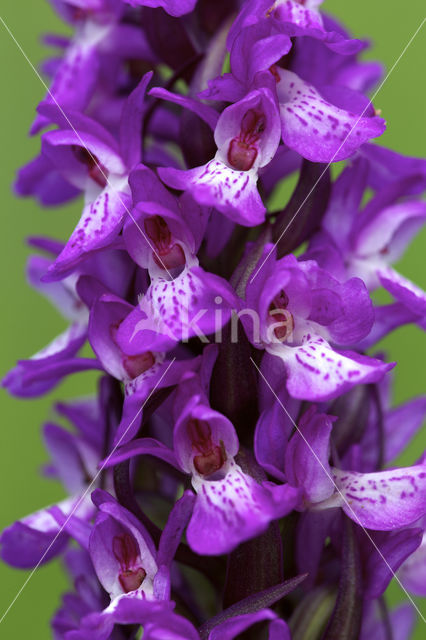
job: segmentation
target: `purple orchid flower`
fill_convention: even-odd
[[[359,51],[364,45],[358,40],[348,39],[338,31],[328,29],[318,8],[322,4],[322,0],[309,0],[301,2],[294,0],[278,0],[274,2],[269,0],[251,0],[243,5],[242,9],[230,29],[227,41],[229,49],[243,29],[255,24],[257,28],[267,24],[270,33],[279,32],[290,37],[305,36],[320,40],[335,52],[346,55]]]
[[[241,319],[254,345],[265,349],[272,356],[280,358],[284,365],[288,392],[295,398],[314,400],[324,400],[333,398],[360,382],[377,382],[392,366],[356,353],[336,350],[329,344],[354,344],[369,332],[373,322],[372,306],[362,280],[354,278],[342,284],[312,261],[297,261],[291,254],[276,262],[269,255],[273,249],[266,244],[263,258],[259,262],[262,267],[257,276],[247,283],[246,296],[247,307],[257,309],[257,327],[242,310]]]
[[[271,520],[281,517],[290,511],[298,501],[299,491],[286,485],[278,486],[268,482],[261,484],[241,469],[235,458],[239,449],[239,442],[233,425],[222,415],[210,408],[199,378],[189,373],[180,384],[175,404],[174,452],[158,441],[148,438],[136,440],[121,448],[108,460],[108,465],[139,455],[145,454],[158,457],[173,465],[179,470],[191,475],[193,488],[197,496],[192,516],[188,526],[187,537],[190,547],[198,553],[206,555],[227,553],[242,542],[265,530]]]
[[[194,498],[187,492],[176,505],[162,534],[158,554],[149,535],[135,516],[122,507],[108,494],[98,490],[92,496],[99,510],[89,541],[89,552],[98,578],[112,600],[103,611],[90,613],[82,618],[79,629],[67,635],[70,640],[93,638],[103,640],[109,637],[115,624],[141,623],[148,637],[165,637],[157,634],[168,632],[168,638],[190,638],[199,639],[199,635],[190,623],[172,612],[173,605],[170,601],[169,565],[173,558],[175,549],[188,519]],[[244,629],[261,620],[272,620],[276,617],[268,609],[228,619],[214,629],[208,636],[212,639],[221,637],[233,638]],[[286,629],[285,625],[280,624],[279,629]]]
[[[346,109],[344,102],[339,106],[338,94],[330,95],[331,100],[337,104],[333,104],[313,86],[305,82],[294,73],[276,67],[279,78],[277,85],[277,91],[281,115],[282,137],[284,144],[296,151],[305,158],[314,162],[333,162],[348,158],[367,140],[379,136],[384,132],[385,124],[383,120],[375,115],[368,103],[361,109],[356,107],[358,100],[351,94],[352,103],[356,110],[351,112]]]
[[[254,226],[264,220],[265,208],[256,189],[258,171],[272,160],[279,143],[279,118],[276,99],[268,87],[253,90],[240,100],[224,110],[220,117],[209,117],[209,124],[213,124],[215,141],[218,150],[214,158],[205,165],[186,171],[169,168],[159,168],[159,175],[166,184],[174,188],[189,191],[200,205],[213,206],[232,220],[246,226]],[[205,119],[205,106],[171,95],[155,89],[151,94],[176,101],[194,110]]]
[[[74,578],[76,593],[67,594],[64,598],[63,604],[54,617],[52,625],[57,638],[62,640],[82,640],[92,637],[99,637],[99,627],[95,627],[99,619],[99,611],[103,608],[105,621],[105,610],[109,608],[105,600],[105,593],[101,590],[88,553],[83,550],[72,549],[68,551],[65,557],[66,566]],[[120,625],[129,622],[144,623],[144,634],[153,639],[167,636],[172,640],[200,640],[200,636],[191,623],[173,612],[171,603],[167,601],[149,601],[134,597],[117,597],[114,614],[110,616],[109,628],[113,617],[115,625],[110,637],[116,640],[123,640],[124,629]],[[269,622],[269,640],[290,640],[289,630],[285,622],[276,618],[275,614],[267,608],[256,612],[228,617],[214,626],[208,636],[209,640],[218,640],[222,638],[231,640],[245,629],[258,622],[265,621]],[[129,515],[121,509],[114,514],[121,517],[114,521],[113,517],[104,513],[102,535],[106,530],[105,521],[109,519],[109,524],[118,527],[129,526]],[[113,555],[112,564],[116,564],[116,558],[111,544],[109,555],[104,556],[108,565]],[[123,545],[116,542],[114,546],[120,557]],[[127,544],[131,534],[128,529],[123,529]],[[104,541],[109,536],[103,536]],[[105,626],[101,633],[105,632]]]
[[[156,559],[157,554],[152,541],[144,528],[134,515],[119,505],[107,492],[97,490],[93,495],[93,499],[99,510],[88,543],[90,556],[99,581],[111,598],[110,604],[104,610],[92,612],[82,618],[79,629],[69,634],[70,638],[86,638],[90,637],[102,640],[109,637],[116,622],[121,624],[123,612],[127,612],[127,616],[138,616],[147,609],[147,600],[155,599],[154,592],[154,580],[158,570]]]
[[[222,553],[228,551],[242,541],[265,529],[269,521],[288,513],[297,498],[297,492],[290,490],[288,486],[276,486],[266,483],[260,485],[242,470],[235,460],[239,445],[236,433],[231,423],[209,407],[197,380],[193,377],[180,385],[180,393],[176,400],[176,423],[174,433],[174,447],[178,463],[182,470],[191,474],[193,487],[197,495],[193,516],[188,526],[187,536],[190,546],[199,553]]]
[[[323,88],[322,94],[313,86],[291,71],[272,65],[271,74],[276,83],[276,90],[280,111],[282,138],[284,145],[310,160],[316,162],[330,162],[342,160],[350,156],[367,140],[381,135],[384,130],[384,121],[375,115],[367,100],[355,91],[342,88],[336,91]],[[201,97],[226,100],[233,99],[246,92],[241,82],[228,78],[222,83],[220,77],[217,82],[213,83],[210,90],[201,94]],[[352,113],[346,107],[349,103],[352,107]]]
[[[384,130],[384,121],[375,116],[371,104],[358,91],[342,86],[336,87],[324,85],[317,88],[288,69],[283,69],[275,64],[289,51],[291,43],[288,37],[283,35],[270,35],[270,19],[263,26],[251,25],[241,30],[233,41],[230,57],[231,72],[210,81],[208,90],[201,93],[200,97],[221,100],[235,101],[241,99],[257,83],[256,74],[268,71],[275,80],[277,96],[280,107],[282,134],[282,140],[287,147],[296,151],[305,158],[317,162],[329,162],[336,161],[349,157],[362,144],[370,138],[380,136]]]
[[[198,206],[189,195],[183,195],[178,201],[172,197],[147,168],[142,167],[132,174],[131,183],[134,197],[136,202],[142,194],[157,192],[157,202],[139,202],[133,213],[134,222],[125,224],[124,239],[130,254],[143,267],[147,267],[151,278],[151,283],[145,293],[140,296],[138,305],[119,326],[117,333],[117,342],[125,353],[134,356],[144,349],[170,350],[180,341],[188,342],[191,337],[198,336],[202,342],[209,342],[206,336],[220,331],[229,320],[232,311],[237,305],[237,298],[233,290],[225,280],[202,269],[195,254],[201,240],[201,232],[205,225],[205,209]],[[136,233],[136,227],[144,228],[144,236]]]
[[[126,594],[142,593],[147,597],[151,597],[154,592],[153,581],[158,569],[155,559],[154,545],[147,532],[143,530],[140,522],[108,496],[103,496],[99,503],[99,493],[93,495],[96,499],[99,512],[90,536],[89,549],[94,568],[102,585],[110,596],[113,603],[115,599]]]

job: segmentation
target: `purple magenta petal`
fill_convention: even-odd
[[[300,419],[297,430],[288,444],[285,455],[285,470],[287,479],[290,484],[303,488],[306,499],[312,503],[319,502],[331,496],[334,490],[334,485],[330,467],[328,462],[330,453],[330,435],[334,418],[325,414],[318,414],[315,407],[311,407]]]
[[[187,530],[188,543],[195,552],[205,555],[215,555],[227,553],[242,542],[258,535],[266,529],[270,521],[289,513],[299,501],[299,491],[287,485],[276,487],[279,491],[274,491],[267,485],[261,486],[252,478],[243,473],[235,463],[230,463],[227,475],[221,480],[206,481],[194,476],[193,483],[197,496],[193,514]]]
[[[286,366],[288,378],[287,383],[287,389],[294,398],[304,399],[314,401],[332,399],[356,385],[362,383],[375,382],[381,379],[394,365],[393,363],[384,363],[379,360],[361,355],[349,351],[335,352],[326,341],[321,338],[312,338],[302,346],[298,347],[282,349],[278,346],[268,347],[268,351],[272,354],[282,358]]]
[[[276,615],[270,609],[266,609],[253,613],[247,613],[230,618],[215,627],[209,634],[209,640],[231,640],[250,627],[260,621],[273,620]],[[279,637],[284,640],[285,640],[285,635]],[[271,640],[271,635],[269,637]]]
[[[154,72],[148,72],[144,76],[136,88],[127,99],[124,105],[121,117],[120,126],[120,145],[123,158],[127,166],[131,169],[140,161],[142,152],[141,148],[143,115],[146,107],[144,103],[146,90],[148,85],[152,78]]]
[[[422,465],[416,466],[372,473],[362,474],[334,469],[333,473],[336,484],[346,500],[341,506],[348,516],[363,527],[380,530],[393,530],[412,524],[426,513],[426,466]]]
[[[278,94],[280,103],[283,141],[290,148],[295,150],[307,159],[317,162],[325,162],[338,161],[346,158],[353,154],[358,147],[369,139],[381,135],[385,127],[384,122],[381,118],[359,116],[335,106],[325,100],[313,86],[305,83],[292,72],[286,71],[280,74],[281,78],[278,87]]]

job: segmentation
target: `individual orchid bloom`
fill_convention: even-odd
[[[222,328],[230,320],[232,310],[237,307],[237,298],[232,288],[224,279],[201,268],[196,257],[186,253],[184,269],[172,279],[160,268],[145,294],[140,297],[138,306],[123,323],[118,331],[117,338],[123,349],[130,355],[137,353],[143,345],[170,351],[180,341],[187,342],[192,337],[198,337],[202,343],[209,343],[208,335],[220,333]],[[167,213],[160,210],[165,220]]]
[[[267,482],[260,484],[243,470],[235,460],[239,447],[237,435],[233,426],[225,417],[209,407],[197,380],[193,378],[183,382],[180,387],[180,393],[176,400],[176,423],[174,433],[174,449],[180,468],[192,476],[192,485],[197,495],[193,515],[187,529],[188,544],[198,553],[209,554],[226,553],[243,541],[251,538],[267,528],[269,522],[288,513],[298,499],[298,494],[286,485],[277,486]]]
[[[130,353],[121,347],[122,343],[118,338],[121,326],[135,311],[133,306],[114,295],[106,293],[95,300],[91,309],[89,328],[89,340],[93,349],[106,372],[124,383],[124,400],[122,418],[115,436],[115,442],[121,444],[128,441],[138,432],[142,419],[142,407],[153,391],[176,385],[186,371],[196,369],[199,363],[198,359],[179,360],[166,358],[161,337],[157,345],[141,339],[137,344],[137,350]]]
[[[257,46],[262,44],[263,40],[256,41],[257,35],[255,31],[251,39],[252,26],[241,33],[241,50],[233,56],[234,48],[231,52],[231,66],[234,59],[233,72],[211,82],[209,91],[200,93],[200,97],[218,100],[235,100],[241,97],[252,88],[253,82],[260,83],[262,77],[269,76],[269,80],[274,79],[276,93],[280,111],[282,140],[286,147],[295,151],[303,157],[314,162],[333,162],[348,158],[364,143],[370,139],[381,135],[385,128],[384,120],[374,115],[374,111],[368,100],[358,92],[344,87],[334,88],[322,87],[322,92],[292,71],[280,67],[276,64],[285,50],[285,44],[278,39],[283,36],[274,36],[275,46],[267,50],[270,57],[262,64],[264,58],[257,53]],[[245,60],[248,56],[251,60],[253,69],[246,78],[238,71],[240,66],[247,68]],[[268,74],[257,73],[263,65]],[[234,47],[239,46],[239,41],[235,40]],[[251,47],[245,42],[248,38]]]
[[[299,419],[300,404],[291,398],[283,387],[279,370],[270,367],[265,376],[279,400],[275,398],[267,384],[262,395],[267,406],[261,414],[255,430],[255,453],[257,461],[275,478],[304,488],[300,508],[309,509],[302,514],[297,527],[296,542],[296,554],[299,573],[310,573],[306,586],[314,584],[327,536],[336,536],[336,528],[339,522],[336,509],[316,510],[317,501],[326,500],[334,487],[332,469],[329,464],[330,450],[329,440],[331,434],[335,448],[341,439],[338,432],[343,419],[317,412],[314,406]],[[385,591],[391,578],[405,560],[418,548],[421,541],[421,530],[415,522],[412,527],[390,531],[370,532],[368,537],[360,532],[359,541],[362,557],[364,594],[368,598],[377,598]],[[419,399],[388,411],[383,407],[384,444],[385,450],[384,463],[388,463],[401,452],[404,444],[421,424],[425,415],[425,398]],[[379,455],[377,413],[370,408],[368,421],[359,444],[351,447],[341,460],[342,468],[365,472],[376,471]],[[345,412],[350,413],[352,407],[348,398]],[[400,424],[407,425],[407,433],[401,433]],[[347,514],[358,523],[355,514]],[[361,450],[361,456],[350,455]],[[342,397],[333,406],[343,402]],[[359,457],[360,463],[354,466]],[[382,387],[381,394],[386,394]]]
[[[245,2],[239,14],[231,27],[227,40],[228,49],[231,49],[237,37],[244,29],[254,25],[259,29],[265,26],[269,29],[270,33],[281,33],[290,37],[307,36],[321,41],[334,52],[345,55],[354,53],[365,47],[363,43],[354,39],[349,39],[338,30],[330,29],[321,14],[319,8],[323,0],[264,0],[251,0]]]
[[[287,56],[285,69],[295,73],[306,82],[310,82],[318,88],[328,92],[336,85],[335,98],[339,101],[346,93],[348,100],[347,109],[351,111],[362,98],[358,92],[369,88],[382,71],[374,64],[367,65],[356,60],[356,52],[365,45],[359,41],[346,41],[354,46],[349,46],[347,53],[353,48],[352,54],[343,56],[336,53],[316,39],[305,38],[303,47],[297,47],[297,39],[290,40],[291,28],[287,29],[270,13],[268,17],[259,21],[252,16],[246,16],[241,28],[237,28],[237,20],[230,31],[228,39],[228,49],[230,53],[230,72],[209,80],[207,89],[198,94],[201,98],[218,100],[235,101],[242,98],[252,88],[258,73],[270,71],[275,79],[280,80],[277,71],[279,62]],[[240,15],[250,11],[250,3],[246,3]],[[363,98],[362,107],[368,108],[368,100]],[[317,56],[324,64],[324,69],[316,61]],[[353,90],[345,93],[345,86]],[[308,64],[305,58],[312,54]],[[319,33],[316,28],[311,32]],[[332,28],[339,25],[331,24]],[[333,103],[333,97],[328,98]]]
[[[354,344],[368,333],[373,323],[372,305],[364,285],[360,279],[354,277],[342,284],[312,261],[297,261],[294,256],[289,255],[276,262],[271,255],[273,248],[266,244],[264,252],[247,285],[245,298],[247,307],[256,310],[256,317],[242,308],[240,315],[248,336],[255,346],[266,349],[269,358],[273,356],[281,359],[288,392],[295,398],[317,401],[332,399],[357,384],[378,381],[393,365],[349,351],[341,351],[330,345]]]
[[[200,640],[200,636],[191,623],[173,612],[173,603],[167,600],[144,599],[137,597],[125,596],[116,598],[114,610],[109,616],[105,613],[109,609],[104,590],[98,582],[89,554],[81,549],[71,549],[65,555],[65,565],[74,579],[76,593],[66,595],[52,622],[52,626],[61,639],[67,631],[66,640],[87,640],[94,637],[98,640],[111,626],[111,620],[115,624],[113,634],[114,640],[125,640],[120,633],[122,624],[130,623],[143,624],[145,637],[154,639],[167,637],[171,640]],[[257,611],[235,615],[222,616],[223,620],[214,625],[208,636],[209,640],[231,640],[247,628],[262,621],[269,622],[269,633],[268,640],[290,640],[289,630],[285,622],[281,620],[268,608]],[[161,554],[161,546],[166,546],[173,554],[172,538],[163,535],[157,559]],[[116,558],[111,545],[109,554],[105,554],[104,559],[109,565],[116,564]],[[169,531],[172,535],[181,524],[175,522]],[[119,556],[123,549],[119,535]],[[127,545],[131,534],[125,531]],[[184,515],[185,509],[181,509],[180,518]],[[103,614],[103,618],[100,631],[99,624]],[[125,522],[128,514],[124,512]],[[105,534],[105,525],[101,533]]]
[[[362,527],[379,531],[390,531],[399,529],[415,522],[426,513],[426,466],[423,461],[411,467],[400,468],[368,473],[362,473],[339,469],[329,465],[330,447],[329,442],[333,418],[324,414],[317,414],[315,407],[311,407],[299,422],[298,428],[290,440],[285,453],[285,475],[291,485],[303,488],[304,501],[312,508],[323,509],[341,507],[346,515]]]
[[[265,209],[256,187],[258,171],[272,160],[279,143],[279,116],[276,101],[271,91],[267,87],[252,90],[243,99],[228,107],[221,114],[213,131],[217,150],[216,156],[205,165],[185,171],[169,168],[160,168],[158,172],[161,178],[168,186],[189,192],[199,204],[214,207],[235,222],[247,226],[254,226],[264,221]],[[156,91],[152,95],[164,95],[164,93]]]
[[[153,596],[154,588],[154,578],[158,569],[155,557],[156,553],[154,545],[147,532],[133,515],[114,501],[108,494],[102,496],[102,502],[97,504],[99,511],[89,541],[89,550],[94,567],[101,584],[110,596],[113,609],[115,600],[124,594],[143,594],[149,598]],[[97,499],[100,494],[95,494]]]
[[[117,340],[124,352],[135,356],[143,347],[166,351],[172,349],[180,340],[187,341],[194,336],[198,336],[202,342],[208,342],[207,336],[220,331],[230,318],[231,312],[237,305],[237,299],[233,290],[225,280],[202,269],[196,256],[205,230],[208,212],[194,201],[189,193],[185,193],[178,199],[171,195],[147,167],[141,166],[131,174],[130,182],[135,207],[132,211],[132,219],[126,222],[124,229],[124,242],[132,258],[142,267],[147,268],[152,282],[146,292],[140,296],[138,307],[128,315],[117,331]],[[140,198],[149,198],[145,202]]]
[[[193,11],[198,0],[124,0],[125,2],[134,7],[138,6],[142,6],[154,8],[163,8],[169,15],[176,17],[182,16]]]
[[[87,117],[77,113],[60,111],[55,106],[43,104],[39,111],[47,115],[58,125],[59,129],[50,131],[42,135],[42,157],[46,157],[54,168],[73,186],[84,191],[85,196],[85,204],[82,215],[69,240],[50,271],[51,277],[60,277],[64,272],[68,271],[90,252],[111,245],[121,229],[124,217],[130,208],[130,192],[128,184],[128,174],[135,164],[140,161],[140,139],[135,132],[141,129],[144,94],[152,74],[148,73],[129,97],[123,109],[119,144],[109,132],[96,122]],[[19,176],[17,186],[18,192],[20,181]]]
[[[88,542],[89,553],[98,578],[111,600],[108,606],[101,611],[93,612],[82,618],[79,630],[70,638],[94,638],[98,640],[109,638],[115,624],[127,624],[122,615],[129,617],[142,624],[149,623],[152,616],[160,627],[159,616],[155,612],[160,612],[166,616],[172,611],[173,605],[170,601],[170,566],[184,529],[187,523],[193,504],[193,497],[187,491],[175,505],[162,533],[157,552],[150,536],[144,527],[134,515],[117,503],[113,497],[104,491],[96,490],[92,495],[93,500],[99,510]],[[186,627],[183,619],[179,626]]]
[[[375,308],[375,326],[359,347],[367,349],[395,328],[407,323],[416,322],[421,326],[426,312],[426,293],[397,272],[392,266],[402,255],[407,245],[424,224],[426,217],[426,204],[410,193],[416,191],[419,185],[426,184],[417,164],[413,163],[412,173],[407,173],[400,179],[379,189],[371,200],[360,211],[362,195],[366,187],[371,167],[368,161],[361,157],[345,170],[335,183],[327,212],[323,220],[322,231],[312,238],[308,251],[308,256],[315,258],[319,263],[340,278],[355,276],[362,278],[370,291],[382,285],[396,299],[394,304]]]
[[[151,455],[164,460],[190,476],[196,496],[193,513],[187,528],[188,545],[197,553],[205,555],[215,555],[229,552],[242,542],[255,536],[266,529],[270,522],[288,513],[298,501],[299,491],[286,485],[279,486],[268,482],[259,483],[244,471],[235,459],[239,449],[239,443],[234,427],[227,418],[210,407],[201,382],[197,376],[189,373],[180,384],[175,405],[174,451],[154,439],[144,438],[128,443],[113,454],[107,462],[108,466],[137,455]]]
[[[57,413],[68,418],[74,428],[73,433],[53,423],[47,423],[44,427],[44,441],[52,459],[44,471],[48,476],[60,480],[69,497],[62,500],[56,505],[65,516],[74,516],[84,521],[90,520],[94,514],[94,508],[89,496],[85,495],[87,488],[97,475],[97,466],[104,448],[104,435],[107,428],[106,406],[102,407],[95,397],[84,401],[58,406]],[[63,551],[69,540],[67,532],[62,530],[51,512],[51,508],[47,507],[16,522],[4,530],[0,536],[1,558],[10,565],[22,568],[31,568],[41,563],[46,563]]]

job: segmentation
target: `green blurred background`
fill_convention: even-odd
[[[23,273],[29,252],[25,245],[25,236],[33,234],[45,234],[63,239],[70,233],[79,215],[79,202],[57,210],[41,210],[33,201],[16,199],[10,191],[15,169],[37,154],[40,142],[27,136],[37,102],[44,97],[45,90],[28,62],[0,21],[0,66],[3,90],[0,103],[1,145],[0,189],[3,225],[0,275],[3,312],[0,316],[2,343],[1,376],[13,366],[17,358],[29,357],[65,328],[65,323],[49,304],[30,289]],[[96,387],[93,374],[79,374],[63,384],[48,397],[29,401],[19,401],[0,391],[1,414],[0,529],[15,520],[63,497],[62,487],[42,478],[39,473],[40,465],[47,460],[40,437],[40,425],[48,418],[53,400],[88,394]],[[375,98],[375,105],[388,122],[388,129],[379,142],[402,153],[422,156],[425,148],[425,127],[426,97],[424,77],[426,28],[425,24]],[[425,7],[423,0],[412,0],[403,6],[396,0],[386,2],[325,0],[324,8],[342,20],[357,37],[368,36],[374,45],[366,57],[379,59],[390,69],[422,21]],[[34,574],[0,626],[0,637],[14,639],[29,637],[36,640],[50,638],[49,620],[67,586],[67,581],[58,562],[53,562]],[[0,15],[34,66],[38,66],[47,52],[41,42],[41,33],[68,31],[53,12],[47,0],[31,0],[23,3],[16,0],[1,0]],[[412,326],[398,330],[381,345],[398,364],[395,375],[395,403],[425,391],[426,342],[420,331]],[[400,263],[400,270],[422,287],[426,287],[425,255],[426,251],[426,229],[417,238]],[[0,565],[0,619],[30,573]],[[426,433],[422,431],[401,458],[402,465],[414,462],[426,445]],[[389,595],[391,603],[401,598],[400,590],[394,584]],[[418,626],[415,639],[426,638],[425,629]],[[417,599],[418,605],[426,615],[425,602]]]

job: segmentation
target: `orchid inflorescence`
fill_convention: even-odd
[[[396,328],[409,322],[425,329],[426,294],[392,267],[425,220],[426,161],[400,155],[370,141],[383,133],[386,125],[366,95],[381,79],[381,65],[358,59],[368,43],[351,38],[341,25],[320,11],[321,0],[51,0],[61,17],[75,28],[72,38],[48,37],[61,53],[44,64],[52,85],[38,109],[30,134],[41,133],[41,153],[18,172],[16,191],[49,207],[84,195],[82,215],[67,242],[35,236],[28,241],[38,252],[28,262],[28,279],[69,321],[69,328],[29,360],[20,360],[2,384],[14,396],[28,398],[47,393],[68,375],[93,369],[100,374],[97,395],[55,404],[55,417],[44,426],[43,437],[51,459],[45,473],[63,483],[68,497],[9,526],[0,537],[2,560],[15,567],[30,569],[61,555],[73,585],[51,623],[56,640],[152,639],[161,640],[226,640],[238,637],[275,640],[404,640],[410,637],[417,614],[412,595],[426,596],[426,456],[421,454],[411,467],[399,468],[393,462],[421,426],[426,410],[426,396],[391,408],[390,370],[394,367],[373,345]],[[383,596],[394,575],[407,593],[407,602],[390,611]],[[370,294],[382,286],[394,300],[386,305],[373,304]],[[285,203],[277,194],[296,175],[297,184]],[[78,355],[88,340],[93,356]]]

